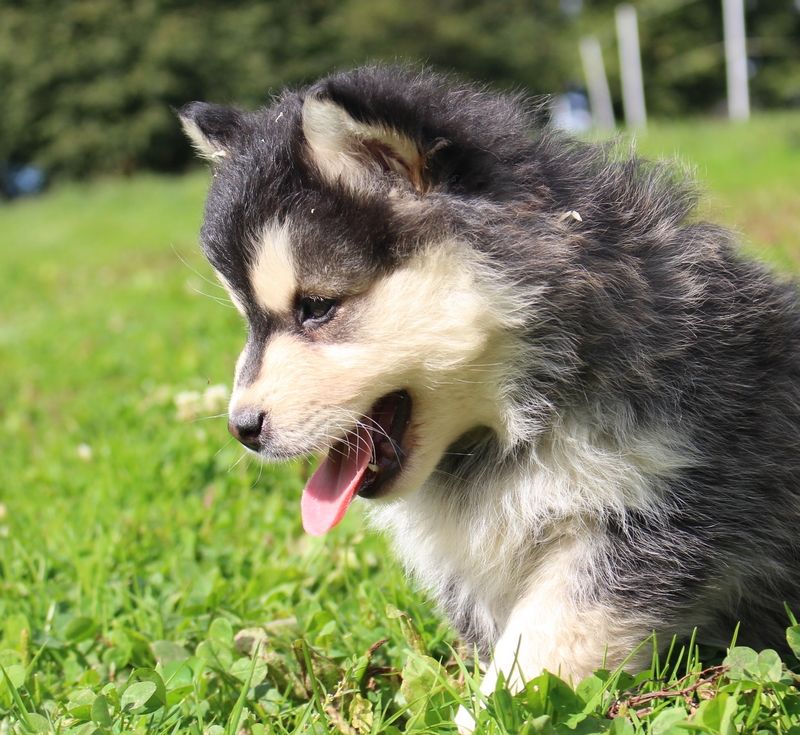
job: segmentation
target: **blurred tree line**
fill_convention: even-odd
[[[379,0],[270,0],[220,3],[179,0],[0,0],[0,87],[4,96],[0,117],[0,162],[37,162],[55,174],[78,177],[101,172],[127,172],[138,169],[176,170],[191,157],[170,108],[198,98],[256,108],[283,86],[300,84],[336,68],[344,68],[371,60],[416,60],[504,87],[522,88],[533,94],[557,93],[583,84],[576,42],[584,33],[595,33],[602,41],[613,94],[618,95],[619,85],[611,0]],[[725,91],[720,0],[641,0],[638,4],[648,110],[653,115],[698,114],[723,104]],[[748,0],[753,102],[762,107],[800,104],[800,0]]]

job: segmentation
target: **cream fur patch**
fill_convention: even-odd
[[[213,162],[218,160],[227,156],[227,152],[223,147],[206,136],[195,122],[189,118],[179,117],[183,129],[195,148],[199,155]]]
[[[291,309],[297,288],[297,283],[288,225],[284,225],[273,224],[267,225],[260,234],[256,243],[257,255],[250,272],[250,280],[255,299],[260,306],[274,313],[286,312]]]
[[[356,187],[366,185],[373,172],[365,164],[371,155],[369,149],[370,143],[375,143],[392,154],[382,158],[383,163],[408,179],[417,190],[421,191],[424,187],[422,180],[423,157],[414,142],[389,127],[363,124],[355,120],[340,106],[328,100],[312,98],[305,100],[302,113],[303,130],[314,160],[323,175],[332,181],[339,180]]]

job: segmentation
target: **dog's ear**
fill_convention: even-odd
[[[302,112],[302,126],[311,156],[323,176],[332,181],[339,181],[353,187],[368,186],[375,176],[391,172],[399,174],[419,193],[425,192],[430,186],[426,175],[425,154],[413,140],[387,125],[366,123],[355,119],[343,107],[331,100],[311,95],[304,100]]]
[[[242,114],[236,109],[203,102],[192,102],[181,108],[178,112],[178,117],[185,132],[200,155],[214,162],[229,155],[242,128],[243,122]]]

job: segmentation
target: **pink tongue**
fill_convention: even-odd
[[[324,534],[341,521],[366,471],[371,458],[371,439],[366,428],[360,424],[356,432],[348,434],[349,451],[344,455],[332,448],[304,489],[301,501],[302,522],[305,532],[316,536]]]

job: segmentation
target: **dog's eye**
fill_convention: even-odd
[[[315,328],[324,324],[332,318],[339,304],[338,300],[315,296],[307,296],[299,298],[297,308],[297,318],[299,325],[308,328]]]

